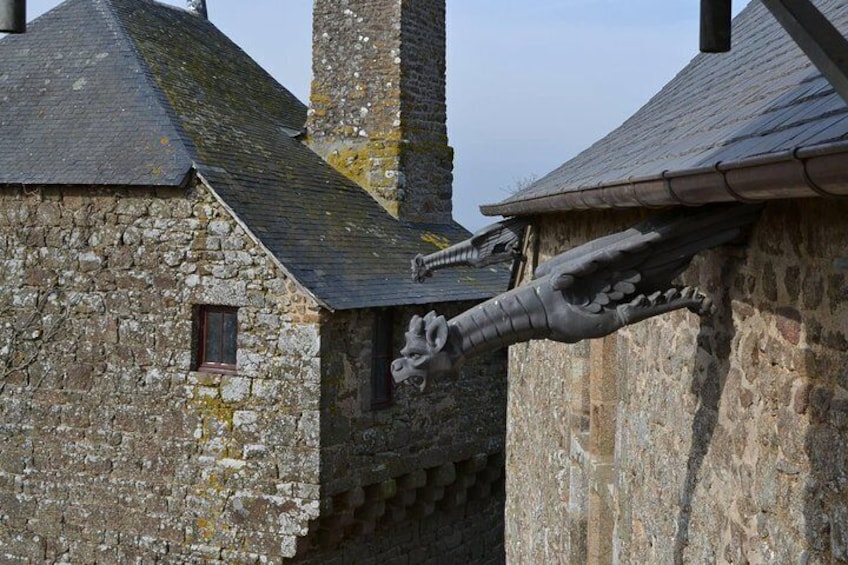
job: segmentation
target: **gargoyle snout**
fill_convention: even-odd
[[[420,370],[413,367],[407,358],[400,358],[394,360],[391,364],[391,371],[395,384],[400,384],[406,382],[416,387],[422,392],[425,390],[427,382],[426,374]]]

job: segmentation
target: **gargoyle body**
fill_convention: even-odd
[[[761,206],[731,205],[706,208],[693,212],[661,216],[625,231],[595,240],[561,254],[540,265],[530,282],[480,304],[449,320],[432,312],[425,317],[415,316],[410,323],[401,357],[392,363],[392,374],[397,383],[409,380],[423,389],[429,377],[455,370],[471,357],[487,351],[534,339],[546,339],[568,343],[605,336],[625,326],[674,310],[686,308],[700,315],[711,312],[712,300],[694,288],[673,286],[670,281],[687,268],[693,256],[700,251],[736,240],[757,217]]]
[[[488,265],[521,258],[521,241],[526,225],[523,220],[509,219],[485,227],[474,233],[472,237],[447,248],[427,255],[418,254],[412,261],[412,277],[415,282],[424,282],[435,270],[458,266],[484,267]]]

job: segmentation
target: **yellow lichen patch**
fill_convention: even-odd
[[[331,97],[325,94],[320,91],[321,85],[315,81],[313,81],[311,87],[311,91],[310,100],[313,106],[318,105],[330,105],[332,101]]]
[[[232,429],[234,412],[234,408],[226,403],[218,397],[206,397],[197,398],[195,402],[201,414],[205,417],[211,417],[223,424],[229,429]]]
[[[400,212],[400,207],[398,201],[383,201],[382,205],[383,205],[387,212],[394,217],[398,217]]]
[[[445,249],[451,245],[448,239],[443,236],[438,235],[431,232],[424,232],[421,236],[421,240],[425,242],[433,245],[439,249]]]
[[[346,149],[333,152],[327,156],[327,162],[337,170],[361,186],[365,186],[365,181],[367,177],[368,155],[367,149],[359,151],[352,149]]]

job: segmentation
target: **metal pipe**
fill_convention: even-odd
[[[0,32],[15,33],[24,33],[26,30],[26,0],[0,0]]]
[[[848,154],[848,144],[842,142],[814,148],[783,152],[779,155],[715,164],[710,167],[702,167],[636,179],[629,179],[603,186],[587,187],[521,201],[482,206],[481,211],[488,216],[501,215],[506,216],[523,215],[573,210],[675,206],[691,206],[717,202],[756,202],[784,198],[824,197],[839,198],[848,197],[848,168],[844,167]]]
[[[700,51],[706,53],[721,53],[730,51],[731,47],[732,0],[701,0],[700,23]]]

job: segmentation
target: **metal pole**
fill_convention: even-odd
[[[0,32],[17,33],[24,33],[26,30],[26,0],[0,0]]]
[[[768,9],[844,100],[848,104],[848,41],[818,9],[808,0],[760,0]]]
[[[700,25],[700,51],[706,53],[720,53],[729,51],[731,47],[732,0],[701,0]]]

